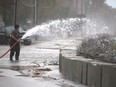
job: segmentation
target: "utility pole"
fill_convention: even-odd
[[[17,19],[16,21],[17,17],[16,18],[17,14],[17,0],[14,0],[14,19],[13,24],[16,25],[16,23]]]
[[[34,0],[34,26],[38,25],[37,24],[37,0]],[[35,40],[38,40],[38,35],[35,35]]]
[[[34,27],[37,23],[37,0],[34,0],[34,5],[35,3],[34,10]]]

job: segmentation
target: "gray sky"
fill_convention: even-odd
[[[114,8],[116,8],[116,0],[106,0],[106,3]]]

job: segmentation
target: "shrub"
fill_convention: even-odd
[[[116,42],[115,37],[113,37],[107,34],[101,34],[97,35],[93,37],[84,39],[82,42],[82,43],[77,50],[77,55],[86,57],[87,58],[95,59],[103,61],[110,63],[116,63]]]

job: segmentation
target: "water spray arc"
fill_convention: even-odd
[[[52,20],[50,21],[34,27],[34,28],[28,30],[27,33],[21,38],[23,39],[29,36],[32,36],[37,34],[38,35],[41,37],[46,37],[46,38],[48,37],[52,39],[54,38],[65,39],[69,37],[87,37],[91,35],[102,33],[107,33],[108,31],[108,27],[103,23],[101,21],[99,25],[97,22],[90,21],[92,20],[85,18],[66,18],[68,19],[64,19]]]

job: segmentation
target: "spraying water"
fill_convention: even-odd
[[[23,39],[29,36],[38,35],[42,37],[47,37],[48,39],[48,37],[52,39],[53,38],[61,38],[65,39],[63,38],[74,37],[87,37],[91,35],[102,33],[107,33],[108,31],[108,27],[104,24],[102,22],[99,24],[90,20],[91,19],[83,18],[68,18],[66,19],[59,20],[54,20],[44,23],[33,28],[28,30],[24,36],[21,38]]]

